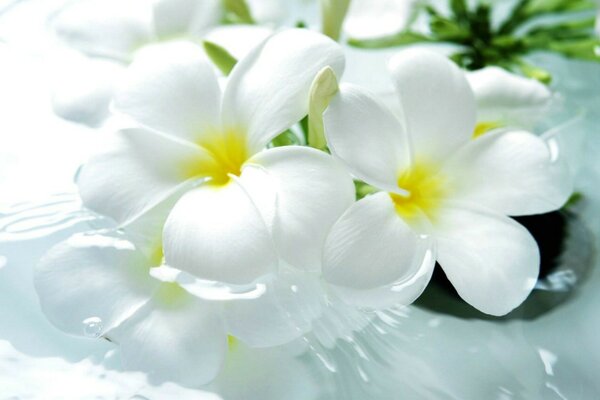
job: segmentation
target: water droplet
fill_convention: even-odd
[[[98,317],[92,317],[86,318],[83,322],[84,328],[83,328],[85,336],[91,338],[98,338],[101,334],[103,327],[102,320]]]
[[[0,255],[0,269],[4,267],[5,265],[6,267],[7,262],[7,258],[4,256]]]

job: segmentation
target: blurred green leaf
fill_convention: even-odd
[[[378,38],[360,40],[362,39],[349,39],[348,44],[355,47],[376,49],[381,48],[385,48],[405,45],[424,42],[429,42],[436,41],[432,38],[415,32],[406,31],[394,35]]]
[[[235,23],[252,24],[255,22],[252,16],[248,5],[245,0],[222,0],[225,11],[225,22],[231,23]]]
[[[296,145],[300,144],[299,138],[295,134],[289,130],[287,130],[275,137],[271,142],[271,147],[279,147],[292,145]]]
[[[237,61],[227,50],[220,46],[212,42],[208,41],[204,41],[203,46],[206,53],[211,60],[224,75],[229,75],[229,74],[237,62]]]

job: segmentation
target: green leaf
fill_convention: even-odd
[[[328,106],[331,99],[338,91],[338,86],[337,79],[333,70],[329,67],[325,67],[317,74],[311,85],[309,97],[308,130],[308,145],[314,148],[322,150],[326,148],[326,143],[324,131],[322,114]]]
[[[468,11],[466,0],[450,0],[450,7],[454,15],[456,20],[461,23],[465,23],[469,20]]]
[[[378,189],[372,186],[371,186],[364,182],[358,180],[354,180],[355,188],[356,199],[359,200],[367,196],[375,193],[379,191]]]
[[[419,33],[407,31],[392,35],[379,38],[360,40],[362,39],[355,39],[349,38],[348,43],[349,45],[360,48],[366,48],[375,49],[392,47],[405,45],[424,42],[432,42],[436,41],[432,38]]]
[[[557,52],[569,58],[591,61],[600,62],[600,56],[596,53],[596,49],[600,46],[600,40],[594,37],[590,37],[578,40],[574,40],[550,42],[547,44],[546,49],[555,52]]]
[[[342,26],[350,4],[350,0],[320,0],[321,6],[322,33],[337,41],[340,36]]]
[[[230,23],[254,24],[254,19],[253,19],[249,8],[245,0],[222,0],[225,11],[225,22]]]
[[[543,14],[555,13],[572,12],[580,11],[595,10],[597,6],[596,2],[592,0],[529,0],[523,9],[523,14],[530,16],[535,16]]]
[[[220,46],[212,42],[208,41],[204,41],[203,46],[206,53],[211,60],[224,75],[229,75],[229,74],[237,62],[237,59],[232,56],[227,50]]]
[[[430,17],[429,25],[432,32],[438,41],[444,41],[461,42],[469,37],[471,33],[461,25],[454,21],[444,17],[436,15]]]
[[[279,147],[292,145],[296,145],[300,144],[298,137],[292,132],[289,130],[287,130],[275,137],[270,143],[270,147]]]
[[[524,75],[530,78],[535,79],[545,84],[549,84],[551,82],[552,78],[551,74],[547,71],[539,67],[532,65],[528,63],[523,60],[517,60],[517,64],[521,70]]]
[[[568,209],[578,204],[583,198],[583,197],[582,193],[578,192],[574,192],[567,201],[563,207],[563,209]]]

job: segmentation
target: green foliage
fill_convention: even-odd
[[[355,186],[356,200],[359,200],[367,196],[375,193],[379,191],[378,189],[372,186],[371,186],[364,182],[355,179],[354,184]]]
[[[428,15],[430,33],[424,34],[409,30],[390,36],[366,40],[349,40],[350,45],[365,48],[382,48],[426,42],[433,43],[450,43],[458,45],[460,49],[450,57],[462,67],[472,70],[479,69],[489,65],[497,65],[513,71],[520,71],[526,75],[547,83],[551,76],[545,71],[522,62],[523,56],[535,51],[547,51],[561,54],[566,57],[583,60],[600,62],[600,58],[594,53],[600,42],[594,32],[596,5],[595,0],[521,0],[516,2],[508,17],[497,26],[492,23],[493,3],[481,0],[470,8],[467,0],[449,0],[450,15],[445,15],[430,5],[423,7],[423,11]],[[543,22],[540,17],[554,14],[561,15],[560,22]]]
[[[203,46],[206,53],[211,60],[224,75],[229,75],[229,74],[237,62],[236,58],[233,57],[227,50],[220,46],[212,42],[208,41],[204,41]]]
[[[224,23],[239,24],[253,24],[254,20],[252,16],[249,8],[245,0],[222,0],[223,5],[225,12]]]
[[[299,139],[294,133],[289,130],[287,130],[280,134],[273,139],[270,144],[271,147],[279,147],[293,145],[299,145],[300,143]]]

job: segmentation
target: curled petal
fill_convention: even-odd
[[[351,207],[333,227],[327,239],[324,251],[323,271],[324,279],[329,283],[342,289],[337,293],[352,303],[363,302],[361,306],[370,307],[397,304],[408,304],[415,300],[425,288],[433,269],[430,240],[415,233],[399,216],[388,193],[380,192],[360,200]],[[355,299],[352,294],[358,294]]]

